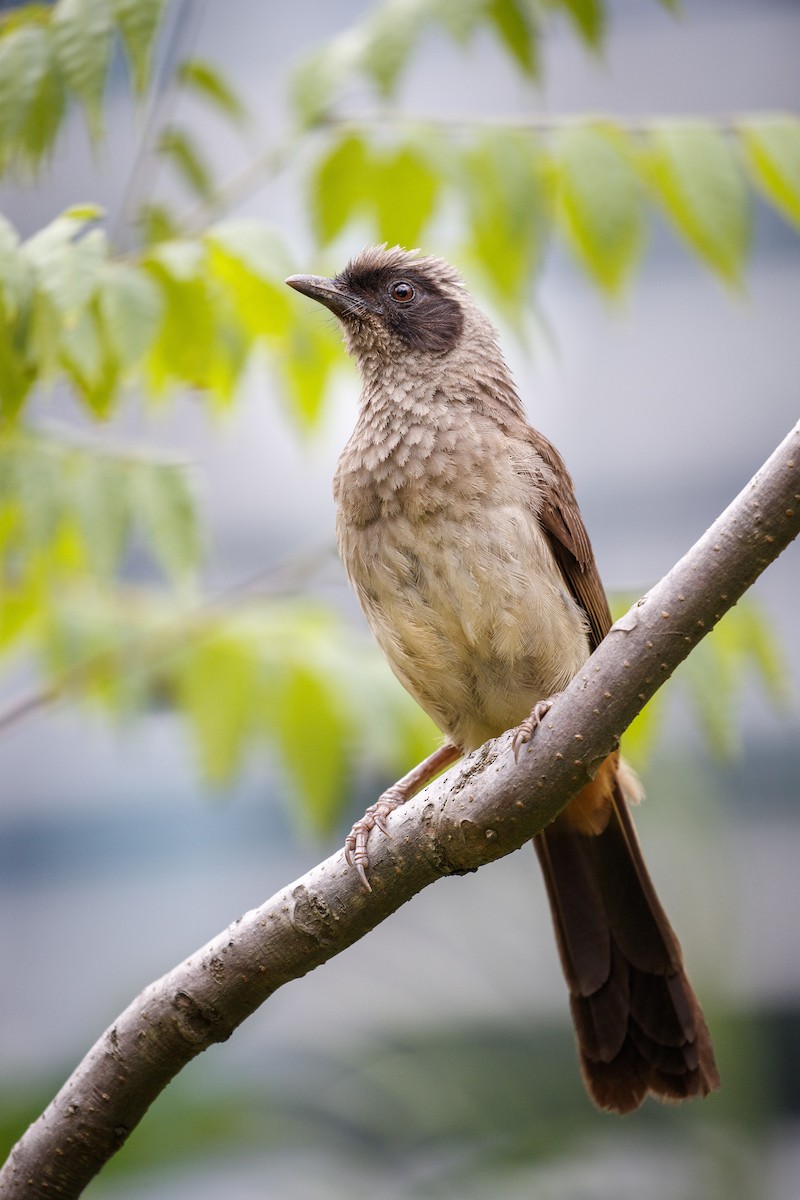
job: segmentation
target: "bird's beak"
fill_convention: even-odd
[[[294,275],[286,278],[285,283],[295,290],[321,303],[336,315],[341,316],[353,309],[354,300],[348,294],[339,287],[335,280],[313,275]]]

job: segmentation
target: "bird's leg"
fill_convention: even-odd
[[[522,748],[531,738],[545,716],[561,693],[557,692],[535,704],[528,717],[524,719],[515,731],[512,748],[516,762]]]
[[[368,808],[362,818],[355,823],[345,842],[344,854],[349,865],[356,868],[363,884],[368,891],[372,890],[366,874],[369,863],[367,844],[370,833],[375,826],[388,837],[388,829],[385,822],[389,813],[412,798],[423,787],[461,755],[462,751],[449,742],[435,751],[384,792],[375,803]]]

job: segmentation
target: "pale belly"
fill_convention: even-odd
[[[406,517],[385,518],[363,529],[339,528],[340,553],[375,637],[395,674],[449,739],[468,750],[522,721],[536,702],[563,688],[590,654],[584,615],[567,590],[544,534],[529,509],[499,506],[483,513],[480,524],[455,520],[445,511],[412,528]]]

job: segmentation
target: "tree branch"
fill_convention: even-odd
[[[761,114],[755,113],[725,114],[697,116],[674,114],[644,114],[631,118],[624,115],[585,112],[513,114],[490,116],[455,114],[448,116],[432,113],[402,113],[390,109],[350,114],[328,113],[316,123],[315,129],[359,132],[390,129],[424,130],[430,133],[452,133],[481,131],[510,130],[548,136],[570,129],[605,121],[633,136],[641,137],[678,123],[712,128],[727,135],[738,135],[743,120]]]
[[[420,890],[443,875],[468,871],[511,852],[543,828],[586,782],[637,713],[699,641],[800,531],[800,422],[744,490],[670,573],[622,618],[552,708],[516,765],[508,733],[484,746],[389,817],[391,837],[373,839],[370,894],[366,894],[340,851],[235,923],[138,996],[96,1043],[45,1111],[17,1143],[0,1175],[0,1191],[5,1198],[76,1197],[126,1139],[158,1094],[186,1063],[215,1042],[223,1041],[279,987],[322,964],[366,934]]]
[[[480,131],[513,131],[549,137],[566,130],[605,120],[633,137],[645,137],[669,125],[697,123],[732,137],[739,135],[743,121],[762,115],[758,112],[721,114],[703,118],[669,114],[649,114],[631,118],[618,114],[611,115],[581,112],[564,114],[544,113],[520,115],[508,114],[493,117],[455,114],[449,117],[431,113],[406,113],[384,110],[352,114],[328,113],[314,124],[313,131],[324,135],[331,133],[397,131],[455,135]],[[209,198],[201,201],[178,218],[177,227],[183,235],[196,234],[221,215],[240,205],[268,182],[278,177],[294,159],[294,135],[286,141],[256,154],[242,170],[216,187]]]

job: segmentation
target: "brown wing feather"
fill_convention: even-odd
[[[553,472],[554,482],[547,490],[539,515],[541,523],[550,540],[552,548],[570,592],[586,613],[589,621],[592,651],[603,640],[611,626],[611,614],[590,542],[575,496],[572,480],[560,455],[553,445],[538,431],[531,429],[531,440],[536,451]]]

